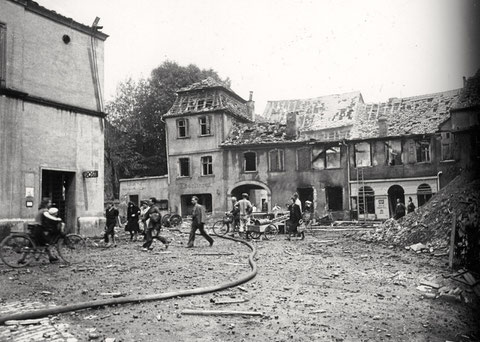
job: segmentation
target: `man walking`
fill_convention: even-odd
[[[168,240],[164,237],[159,235],[161,227],[161,213],[156,198],[152,197],[149,202],[150,207],[144,216],[142,220],[145,224],[145,241],[142,246],[144,251],[152,250],[153,248],[151,247],[154,238],[155,238],[162,242],[167,250],[169,244]],[[155,232],[155,235],[152,234]]]
[[[209,243],[211,248],[214,241],[205,231],[204,226],[206,219],[206,211],[204,206],[198,203],[198,197],[193,196],[191,201],[194,206],[192,213],[192,224],[188,243],[187,248],[193,248],[194,246],[195,235],[197,228],[201,234]]]

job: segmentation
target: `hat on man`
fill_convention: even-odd
[[[248,198],[249,195],[246,193],[242,193],[242,197],[247,198]]]

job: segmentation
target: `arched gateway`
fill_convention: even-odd
[[[242,198],[242,193],[247,193],[251,202],[257,209],[257,211],[263,211],[267,212],[271,210],[271,191],[267,185],[261,182],[255,181],[243,181],[235,184],[229,189],[228,194],[228,199],[230,204],[231,197],[236,197],[238,200]]]

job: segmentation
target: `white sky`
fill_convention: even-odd
[[[463,76],[473,76],[480,66],[479,32],[480,1],[470,0],[198,0],[36,0],[41,5],[89,26],[97,15],[104,32],[110,35],[105,44],[105,99],[110,100],[115,93],[117,84],[129,77],[136,79],[149,76],[152,70],[166,60],[171,60],[183,65],[192,63],[202,68],[214,68],[222,78],[230,77],[233,90],[247,100],[250,89],[254,92],[257,113],[262,113],[267,100],[306,98],[359,90],[367,102],[384,101],[391,97],[411,96],[461,88]]]

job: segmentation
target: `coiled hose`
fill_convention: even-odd
[[[251,268],[249,273],[236,280],[226,283],[213,286],[203,287],[149,295],[124,297],[118,298],[113,298],[97,301],[92,301],[50,308],[34,310],[26,312],[5,315],[0,317],[0,325],[10,320],[20,320],[41,318],[46,316],[92,308],[97,308],[103,306],[154,301],[164,300],[176,297],[183,297],[203,294],[215,292],[240,285],[247,282],[255,277],[257,273],[257,266],[254,259],[256,255],[257,251],[254,245],[247,241],[224,236],[218,236],[222,238],[242,243],[248,246],[251,250],[248,261]]]

